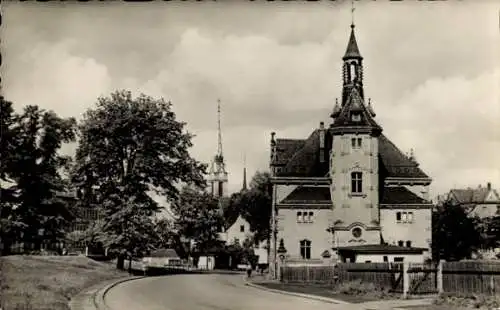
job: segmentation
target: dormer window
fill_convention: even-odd
[[[358,113],[352,113],[351,116],[351,120],[354,122],[360,122],[361,120],[361,115]]]
[[[362,144],[362,138],[351,138],[351,142],[353,150],[355,148],[361,148]]]

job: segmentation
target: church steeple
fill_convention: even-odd
[[[221,121],[220,117],[221,113],[220,104],[220,100],[218,100],[217,113],[217,121],[218,141],[217,152],[211,164],[208,181],[210,185],[210,190],[213,196],[220,197],[227,196],[226,186],[227,188],[228,174],[226,171],[224,158],[222,150],[222,144]]]
[[[246,173],[246,155],[244,155],[244,159],[243,160],[244,164],[243,173],[243,178],[242,189],[243,191],[247,190],[247,186]]]

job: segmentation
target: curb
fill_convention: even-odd
[[[352,304],[347,302],[330,298],[318,296],[307,294],[290,292],[282,290],[268,288],[258,284],[247,281],[246,280],[245,285],[258,289],[274,293],[298,297],[329,303],[336,304]]]
[[[121,283],[132,280],[144,277],[129,277],[112,280],[103,281],[99,283],[87,288],[83,291],[74,296],[68,303],[69,309],[74,310],[106,310],[108,309],[104,302],[104,295],[113,287]]]
[[[96,293],[94,296],[94,306],[95,304],[97,310],[109,310],[109,308],[105,303],[104,299],[109,290],[122,283],[140,279],[147,277],[145,276],[137,276],[133,277],[130,277],[122,279],[120,279],[112,283],[107,285]]]

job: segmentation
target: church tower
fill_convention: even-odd
[[[213,159],[211,163],[208,180],[209,185],[211,194],[218,198],[226,197],[228,195],[227,188],[228,178],[228,174],[226,170],[222,147],[221,119],[220,99],[218,101],[217,119],[218,137],[218,145],[217,152]]]
[[[342,75],[343,83],[341,103],[337,101],[331,115],[333,120],[328,131],[331,135],[332,145],[330,156],[331,195],[333,204],[332,218],[335,244],[343,246],[380,243],[379,205],[378,142],[382,129],[374,120],[375,114],[372,108],[370,100],[366,104],[363,86],[363,58],[360,53],[354,31],[355,27],[353,22],[346,51],[343,60]]]

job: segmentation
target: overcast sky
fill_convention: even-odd
[[[1,28],[3,64],[1,68],[4,95],[19,109],[30,103],[55,111],[62,116],[80,118],[83,112],[94,105],[97,97],[119,89],[125,89],[171,100],[179,119],[188,123],[188,130],[196,135],[192,155],[204,162],[210,161],[217,148],[216,118],[217,98],[222,102],[223,147],[229,173],[230,191],[240,190],[242,180],[243,156],[245,152],[249,177],[257,170],[268,170],[270,132],[276,131],[277,137],[305,138],[323,121],[330,123],[329,114],[341,92],[341,58],[345,51],[350,29],[350,1],[332,1],[317,3],[220,1],[216,3],[207,2],[160,2],[143,4],[105,3],[37,3],[3,2],[4,22]],[[488,181],[500,189],[500,43],[498,2],[486,1],[422,1],[363,1],[356,4],[355,19],[358,44],[364,59],[365,95],[370,98],[386,135],[403,151],[413,148],[422,168],[433,178],[432,196],[453,187],[486,185]],[[73,146],[65,148],[66,153],[75,151]]]

